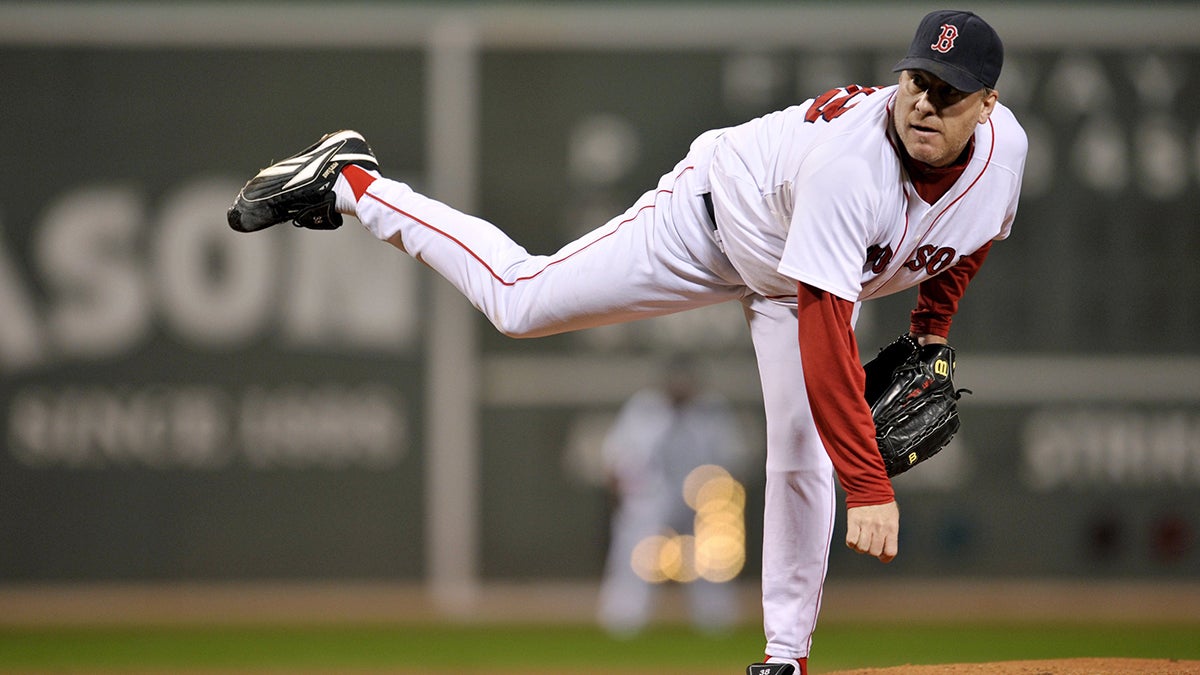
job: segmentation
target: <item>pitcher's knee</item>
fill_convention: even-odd
[[[538,337],[538,335],[531,333],[527,328],[521,327],[514,328],[503,325],[496,325],[494,324],[499,332],[506,337],[516,339],[525,339],[534,337]]]
[[[768,439],[767,466],[768,470],[787,472],[800,471],[824,473],[833,471],[832,462],[819,438],[814,435],[801,439],[793,437],[773,443]]]
[[[509,338],[522,339],[541,337],[563,331],[554,329],[553,325],[542,322],[533,321],[528,317],[497,316],[491,318],[492,324],[500,333]]]

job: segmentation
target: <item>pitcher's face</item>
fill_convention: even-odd
[[[987,121],[998,99],[996,90],[982,89],[975,92],[960,91],[928,72],[919,70],[903,70],[900,76],[893,117],[896,132],[910,156],[935,167],[946,166],[958,158],[974,133],[976,126]]]

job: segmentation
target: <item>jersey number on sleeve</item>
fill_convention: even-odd
[[[849,86],[833,89],[816,98],[805,114],[805,122],[813,123],[820,119],[828,122],[838,117],[855,106],[847,104],[858,95],[870,95],[876,91],[878,87],[864,87],[857,85],[847,85]]]

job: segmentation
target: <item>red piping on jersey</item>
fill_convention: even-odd
[[[904,229],[901,237],[900,242],[897,246],[897,250],[901,250],[902,245],[907,236],[909,225],[909,219],[908,208],[911,201],[911,197],[907,189],[902,186],[905,198],[905,210],[904,208],[905,218]],[[904,269],[904,262],[901,262],[896,268],[878,288],[882,290],[900,271]],[[859,298],[860,302],[863,298]]]
[[[582,252],[599,242],[614,234],[624,225],[638,218],[644,210],[655,208],[656,204],[652,202],[640,208],[630,217],[618,223],[611,232],[607,233],[585,246],[560,259],[552,260],[536,272],[510,281],[504,279],[484,260],[464,243],[448,233],[408,212],[386,201],[374,194],[368,192],[367,196],[389,209],[415,222],[453,242],[473,258],[499,283],[505,286],[513,286],[520,282],[536,278],[552,266],[561,263]],[[673,182],[677,182],[680,177],[687,171],[694,169],[693,165],[682,169],[676,176]],[[673,190],[667,189],[661,189],[655,192],[655,197],[662,194],[673,194]]]
[[[903,162],[898,149],[893,141],[891,134],[886,132],[894,127],[887,126],[893,124],[893,112],[892,103],[895,99],[894,92],[886,107],[888,111],[885,121],[885,137],[888,141],[901,164],[903,169]],[[900,241],[897,247],[897,251],[901,250],[903,243],[906,238],[909,227],[909,206],[911,199],[906,187],[902,186],[905,198],[905,209],[904,207],[905,220],[904,227]],[[904,267],[902,262],[893,273],[884,282],[879,288],[883,288]],[[857,300],[862,301],[861,296]]]
[[[931,224],[931,228],[949,209],[966,195],[982,177],[989,167],[994,152],[995,142],[995,134],[994,125],[989,116],[988,122],[991,133],[990,145],[988,155],[985,161],[985,165],[975,178],[962,193],[948,204],[938,215]]]
[[[932,221],[926,231],[926,235],[930,232],[944,214],[970,191],[982,177],[990,166],[995,146],[995,135],[994,124],[989,115],[987,122],[991,132],[989,152],[985,161],[985,166],[964,190],[940,211]],[[900,241],[902,245],[907,234],[908,224],[908,207],[911,201],[911,197],[906,188],[903,187],[906,201],[905,208],[905,229]],[[904,267],[904,261],[897,268],[878,288],[882,290]],[[899,159],[899,150],[896,146],[890,134],[884,134]],[[893,109],[890,100],[888,106],[889,113],[886,124],[891,122]],[[901,250],[901,246],[897,245],[897,250]],[[891,100],[895,99],[894,93]],[[924,236],[917,240],[923,240]]]

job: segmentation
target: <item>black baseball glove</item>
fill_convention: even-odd
[[[876,429],[876,440],[889,477],[897,475],[936,454],[950,442],[960,425],[956,402],[967,389],[955,390],[952,380],[954,365],[954,349],[944,344],[920,345],[907,333],[882,349],[877,357],[865,365],[866,378],[865,397],[871,410]]]

